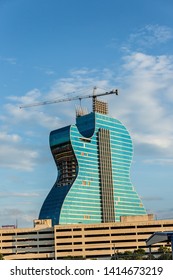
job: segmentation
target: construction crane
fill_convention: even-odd
[[[118,90],[116,89],[110,90],[112,91],[96,94],[96,89],[98,88],[94,87],[92,96],[91,94],[89,95],[77,96],[69,98],[64,98],[55,100],[45,101],[34,103],[23,105],[22,105],[19,107],[20,109],[25,108],[36,106],[46,105],[51,104],[62,102],[65,102],[75,100],[79,100],[81,101],[82,99],[91,98],[93,99],[93,104],[94,102],[94,100],[98,98],[97,97],[113,94],[118,95]]]

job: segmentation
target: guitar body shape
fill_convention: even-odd
[[[77,117],[76,124],[55,130],[50,133],[50,148],[56,164],[58,172],[57,180],[45,200],[40,211],[39,219],[52,219],[52,224],[75,224],[82,223],[86,224],[111,222],[120,221],[120,216],[139,215],[146,215],[146,211],[139,197],[130,180],[130,169],[133,153],[133,147],[131,138],[125,126],[118,120],[103,114],[93,112],[87,115]]]

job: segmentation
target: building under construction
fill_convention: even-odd
[[[77,110],[76,119],[76,124],[57,129],[50,133],[50,148],[58,170],[58,177],[53,187],[44,202],[40,212],[39,219],[51,219],[53,225],[64,224],[91,224],[112,222],[119,221],[121,216],[142,215],[146,215],[146,211],[143,204],[130,180],[130,169],[133,153],[132,141],[128,131],[124,125],[118,120],[108,115],[108,104],[102,101],[98,100],[96,95],[93,95],[93,112],[86,114],[82,111]]]

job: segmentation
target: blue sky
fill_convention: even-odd
[[[91,93],[93,87],[97,86],[99,91],[103,92],[115,88],[119,88],[119,96],[112,96],[108,97],[110,115],[120,120],[128,129],[134,142],[134,156],[131,171],[131,180],[143,201],[148,213],[154,213],[158,219],[165,218],[173,218],[172,200],[173,196],[173,115],[172,111],[173,101],[173,21],[172,16],[173,4],[171,0],[125,0],[24,0],[0,0],[0,89],[1,95],[0,106],[0,224],[15,224],[17,219],[18,227],[32,226],[32,220],[38,217],[39,211],[45,197],[56,180],[57,173],[55,165],[49,149],[49,134],[52,130],[75,122],[75,107],[79,101],[68,102],[19,110],[19,105]],[[91,111],[91,101],[85,100],[82,105]]]

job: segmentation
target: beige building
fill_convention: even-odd
[[[147,215],[143,216],[127,216],[121,217],[121,222],[116,222],[97,224],[88,224],[57,225],[52,228],[50,220],[34,220],[34,228],[0,228],[0,253],[3,254],[5,259],[14,260],[41,259],[62,259],[68,257],[76,257],[88,259],[108,259],[117,252],[123,252],[128,250],[132,251],[139,248],[144,248],[148,253],[148,249],[146,246],[146,241],[154,232],[173,231],[173,220],[154,220],[152,215]],[[162,243],[153,245],[152,252],[156,251]]]

